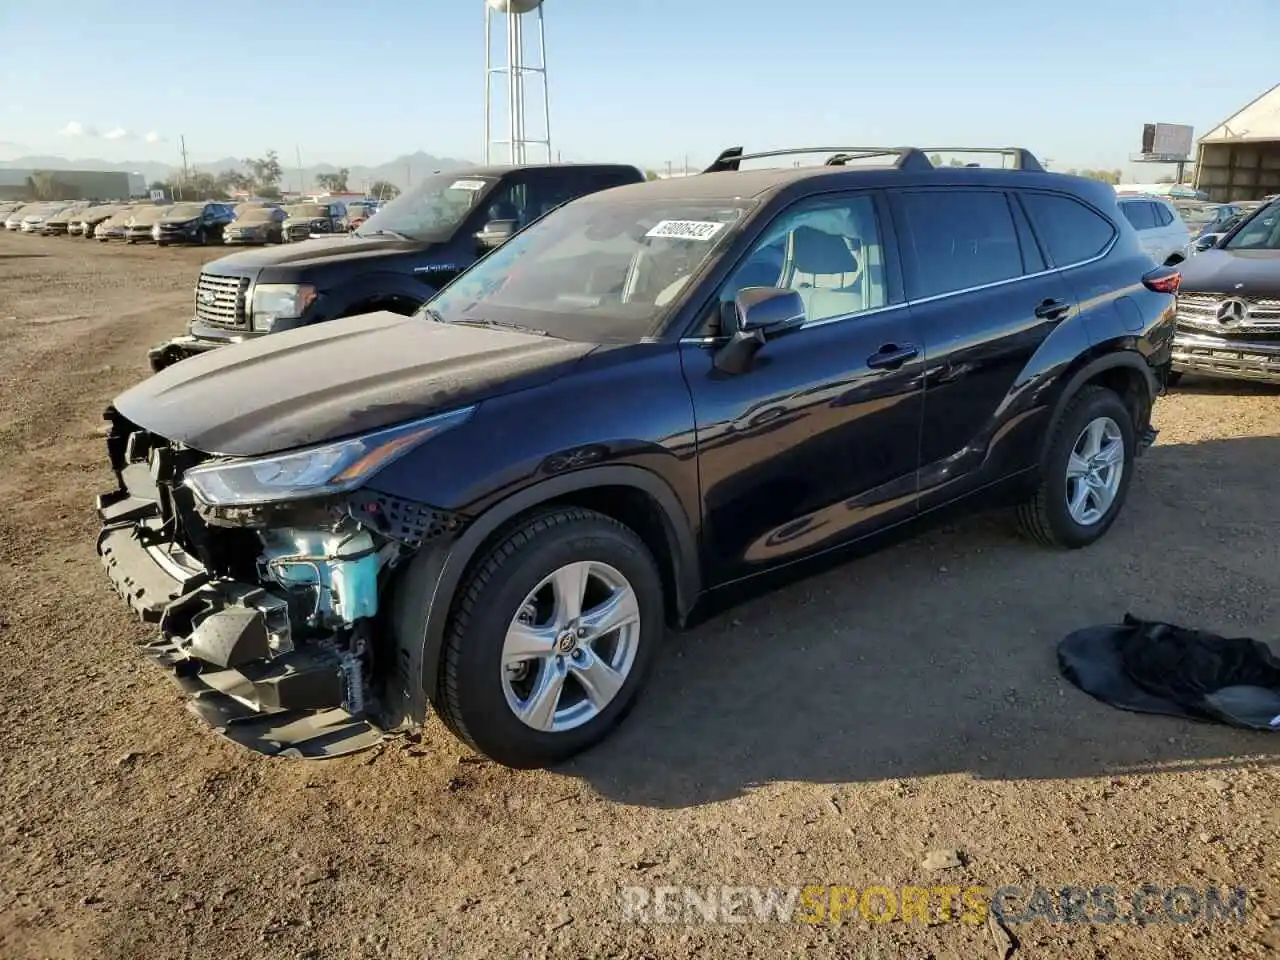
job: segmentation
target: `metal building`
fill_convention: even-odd
[[[1214,128],[1198,141],[1195,185],[1214,201],[1259,200],[1268,195],[1280,193],[1280,83],[1251,102]]]

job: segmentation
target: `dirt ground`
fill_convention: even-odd
[[[1010,923],[1018,957],[1095,958],[1265,957],[1280,948],[1280,737],[1116,711],[1088,698],[1057,675],[1054,645],[1068,630],[1134,613],[1262,639],[1280,635],[1280,391],[1237,384],[1189,384],[1158,403],[1159,444],[1141,461],[1125,512],[1104,542],[1083,552],[1053,553],[1022,543],[1002,516],[971,519],[761,598],[668,643],[648,691],[622,729],[598,749],[558,771],[516,773],[472,758],[433,720],[417,742],[398,741],[373,752],[323,763],[265,759],[223,740],[186,712],[174,686],[130,647],[147,632],[111,592],[95,557],[92,495],[109,487],[99,416],[110,397],[145,374],[145,347],[183,326],[199,264],[222,251],[124,246],[0,234],[0,680],[0,958],[316,958],[715,957],[968,958],[1004,956],[1008,946],[989,925],[939,920],[874,922],[852,908],[841,923],[626,920],[622,887],[804,886],[1117,886],[1121,902],[1140,884],[1247,887],[1245,921],[1132,924]],[[961,865],[928,870],[927,854],[955,850]]]

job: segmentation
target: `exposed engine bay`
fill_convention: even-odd
[[[461,529],[463,517],[364,490],[258,506],[211,507],[195,496],[183,476],[211,457],[148,433],[109,408],[108,450],[119,488],[96,499],[103,524],[97,548],[114,587],[145,621],[158,623],[160,636],[144,645],[144,652],[167,669],[190,698],[190,709],[229,738],[264,753],[300,757],[331,757],[364,749],[410,724],[402,710],[404,678],[395,675],[389,641],[379,635],[379,616],[391,573],[424,543]]]

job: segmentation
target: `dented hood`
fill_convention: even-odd
[[[554,379],[597,345],[505,330],[448,324],[382,312],[326,322],[218,348],[171,365],[117,397],[112,406],[135,424],[158,435],[208,453],[239,456],[258,456],[352,435],[425,417]]]

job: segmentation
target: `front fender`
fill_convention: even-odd
[[[683,623],[702,589],[694,526],[671,487],[660,477],[642,468],[628,465],[608,465],[582,469],[542,481],[509,496],[490,507],[450,543],[418,552],[395,585],[391,604],[395,649],[395,675],[403,711],[418,722],[426,718],[429,696],[438,688],[440,657],[454,596],[467,570],[486,541],[510,520],[535,508],[583,490],[605,487],[631,487],[649,496],[661,512],[675,575],[677,616]]]

